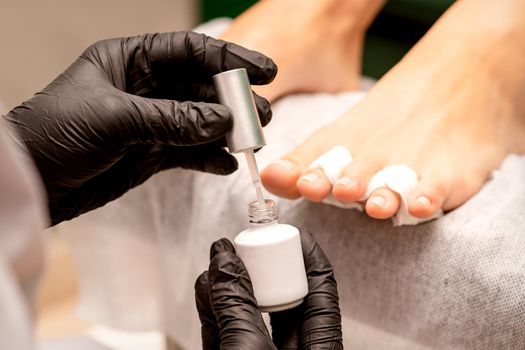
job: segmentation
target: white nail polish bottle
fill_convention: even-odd
[[[241,258],[250,276],[259,309],[264,312],[276,312],[292,308],[299,305],[308,292],[308,287],[301,245],[299,230],[294,226],[278,223],[278,206],[274,201],[266,199],[264,203],[256,202],[250,203],[249,208],[250,228],[238,234],[234,240],[237,255]]]
[[[264,312],[274,312],[292,308],[300,304],[308,292],[308,287],[300,239],[299,230],[294,226],[278,223],[278,207],[275,201],[264,199],[256,161],[253,150],[265,146],[265,140],[246,70],[242,68],[223,72],[218,74],[213,77],[219,101],[231,110],[233,118],[233,128],[226,136],[228,148],[231,153],[245,153],[248,166],[256,192],[258,200],[249,204],[249,216],[251,227],[237,235],[234,240],[237,255],[241,258],[250,276],[259,309]]]

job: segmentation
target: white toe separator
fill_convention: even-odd
[[[418,180],[418,175],[412,168],[406,165],[396,165],[392,166],[389,166],[378,172],[373,176],[369,183],[366,194],[367,199],[373,191],[379,188],[387,188],[399,194],[401,202],[398,210],[396,214],[392,219],[395,226],[408,225],[415,225],[423,222],[428,221],[443,215],[442,211],[440,210],[431,217],[422,219],[412,216],[409,212],[407,202],[411,192],[416,187]]]
[[[333,185],[341,176],[343,169],[353,161],[352,155],[348,149],[342,146],[335,146],[328,151],[317,158],[308,168],[317,168],[322,170],[329,181]],[[361,204],[356,202],[342,202],[338,200],[330,193],[323,201],[324,203],[347,209],[355,209],[362,211],[363,209]]]
[[[428,221],[443,215],[441,210],[435,213],[432,217],[421,219],[410,215],[408,211],[407,201],[411,191],[416,187],[418,180],[417,174],[413,169],[406,165],[393,165],[385,168],[374,175],[369,183],[365,196],[360,200],[366,200],[375,189],[382,188],[387,188],[399,194],[401,200],[400,207],[393,219],[394,226],[407,225],[415,225],[423,222]],[[344,168],[352,162],[352,155],[344,146],[335,146],[319,157],[310,166],[310,168],[321,168],[332,185],[333,185],[341,175]],[[336,199],[330,194],[323,202],[327,204],[349,209],[355,209],[362,210],[362,205],[356,202],[346,203],[340,201]]]

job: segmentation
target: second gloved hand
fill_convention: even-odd
[[[236,160],[223,149],[224,143],[223,137],[232,125],[231,112],[225,107],[218,104],[211,77],[222,71],[237,68],[246,68],[252,85],[270,83],[276,73],[276,65],[264,55],[238,46],[191,32],[175,32],[101,41],[91,46],[62,74],[35,96],[10,112],[6,117],[15,130],[15,134],[28,150],[40,173],[47,191],[52,223],[56,224],[103,205],[143,182],[160,170],[176,167],[200,170],[218,174],[229,174],[237,168]],[[271,119],[270,105],[264,98],[254,96],[263,126]]]
[[[259,350],[292,349],[342,349],[341,317],[339,308],[337,286],[331,264],[317,243],[309,233],[302,231],[301,241],[307,276],[309,292],[301,305],[293,309],[270,314],[272,330],[272,338],[267,330],[257,306],[248,272],[237,255],[231,242],[226,239],[217,240],[211,247],[209,270],[200,275],[195,284],[196,302],[202,327],[201,332],[203,345],[203,349],[255,349]]]

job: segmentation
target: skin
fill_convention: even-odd
[[[322,201],[330,192],[341,201],[356,201],[364,194],[370,179],[376,172],[389,165],[407,164],[419,174],[419,182],[408,200],[409,212],[416,217],[428,218],[441,208],[447,211],[456,208],[477,193],[492,171],[500,166],[503,159],[510,153],[525,154],[525,69],[525,5],[523,0],[486,1],[464,0],[454,4],[415,47],[387,75],[383,77],[362,101],[331,124],[317,131],[300,146],[277,162],[267,167],[261,174],[262,181],[268,190],[282,197],[295,198],[302,196],[313,201]],[[332,187],[321,170],[306,170],[311,162],[335,145],[345,145],[354,155],[354,162],[344,170],[341,179]],[[394,215],[399,207],[399,197],[393,191],[383,188],[375,191],[364,205],[369,216],[379,219],[386,219]],[[284,77],[288,66],[282,65],[280,71]],[[315,85],[299,89],[315,91]],[[319,56],[324,56],[326,49],[319,49]],[[349,81],[353,81],[353,75],[349,74]]]
[[[294,92],[336,92],[357,89],[360,74],[362,49],[365,32],[384,2],[383,0],[261,0],[235,20],[229,29],[220,38],[259,51],[272,58],[279,68],[279,73],[272,84],[255,88],[256,92],[271,101]],[[326,76],[335,77],[327,81]]]

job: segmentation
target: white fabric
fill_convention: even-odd
[[[32,330],[33,310],[33,300],[43,263],[43,251],[40,234],[47,222],[44,210],[41,189],[35,172],[18,147],[14,143],[8,132],[8,126],[0,118],[0,274],[0,343],[2,349],[15,349],[20,350],[33,349],[33,334]]]
[[[318,168],[323,170],[324,174],[331,184],[334,185],[336,181],[340,178],[345,167],[352,163],[353,159],[350,151],[346,147],[337,145],[333,147],[326,152],[320,156],[310,164],[310,168]]]
[[[320,156],[310,164],[309,168],[313,169],[317,168],[322,170],[332,186],[339,179],[344,168],[352,162],[353,158],[349,150],[342,146],[335,146]],[[323,203],[328,204],[347,209],[355,209],[362,211],[363,209],[361,204],[357,202],[343,202],[338,200],[330,193],[323,201]]]
[[[369,182],[366,193],[360,200],[360,202],[367,200],[374,191],[380,188],[387,188],[399,194],[401,202],[397,214],[391,218],[395,226],[408,225],[414,225],[432,220],[443,215],[443,212],[440,210],[430,217],[423,219],[412,216],[408,210],[407,201],[412,191],[416,186],[418,182],[418,175],[413,169],[406,165],[394,165],[386,167],[374,175]],[[351,153],[347,148],[338,145],[333,147],[313,161],[309,168],[320,168],[333,186],[340,177],[345,167],[352,163],[353,159]],[[343,202],[336,199],[331,194],[322,201],[324,203],[347,209],[356,209],[362,212],[362,205],[357,202]]]

